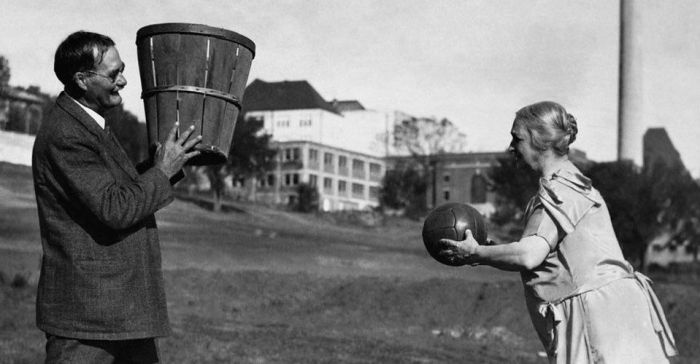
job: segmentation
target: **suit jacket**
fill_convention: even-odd
[[[139,174],[109,129],[103,129],[72,99],[61,92],[35,138],[32,160],[34,184],[37,202],[43,253],[36,305],[37,327],[48,333],[69,338],[115,340],[165,336],[170,334],[161,267],[161,256],[154,213],[174,199],[170,179],[156,167]]]

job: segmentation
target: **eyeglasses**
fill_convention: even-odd
[[[116,83],[120,75],[123,75],[123,69],[118,71],[112,75],[104,75],[97,72],[88,70],[89,71],[82,71],[83,73],[87,73],[102,77],[108,80],[112,83]]]

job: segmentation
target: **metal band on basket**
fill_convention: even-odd
[[[144,99],[158,93],[165,92],[184,92],[202,94],[206,96],[210,96],[221,99],[234,104],[239,109],[241,109],[240,100],[234,96],[214,89],[183,85],[171,85],[167,86],[154,87],[143,91],[140,98]]]

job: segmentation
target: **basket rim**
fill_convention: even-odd
[[[214,27],[202,24],[188,23],[160,23],[144,26],[137,31],[136,41],[137,45],[143,39],[155,35],[172,33],[187,34],[193,34],[206,35],[238,43],[249,49],[255,58],[255,43],[247,37],[239,33],[222,28]]]

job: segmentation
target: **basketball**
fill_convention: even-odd
[[[465,263],[451,262],[439,255],[440,249],[439,240],[445,238],[458,241],[463,240],[467,229],[471,230],[473,236],[479,244],[485,245],[487,240],[487,231],[484,219],[479,211],[469,205],[460,203],[447,203],[432,210],[425,219],[422,232],[423,241],[428,252],[434,259],[441,263],[452,266],[461,266]]]

